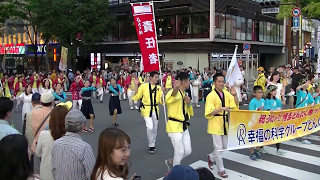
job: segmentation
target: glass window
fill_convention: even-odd
[[[112,5],[119,4],[118,0],[109,0],[109,5]]]
[[[240,39],[242,40],[246,40],[246,25],[247,27],[246,23],[246,19],[244,17],[240,17],[241,25],[241,30]]]
[[[247,35],[246,40],[253,40],[252,36],[253,36],[252,30],[253,28],[253,24],[252,19],[247,19]]]
[[[215,37],[218,38],[226,38],[225,33],[225,29],[226,21],[225,14],[221,14],[217,13],[215,15]]]
[[[264,35],[263,42],[267,42],[268,37],[266,36],[268,36],[267,33],[268,35],[267,28],[267,22],[265,22],[263,23]]]
[[[156,21],[157,23],[158,35],[159,39],[171,39],[175,38],[175,29],[176,20],[175,16],[164,16],[162,17],[158,17]]]
[[[282,43],[283,43],[283,27],[284,29],[283,25],[280,25],[280,29],[279,34],[280,32],[279,37],[279,42]]]
[[[267,34],[267,38],[266,42],[270,42],[269,43],[273,41],[271,41],[272,39],[271,40],[272,36],[272,23],[268,22],[267,23],[267,32],[266,30]]]
[[[236,34],[236,39],[239,40],[241,39],[241,17],[236,17],[236,30],[235,28]]]
[[[233,16],[232,14],[231,18],[232,18],[231,23],[232,27],[231,25],[231,39],[236,39],[237,29],[237,16]]]
[[[264,41],[264,22],[263,21],[259,21],[259,41]]]
[[[226,16],[226,39],[231,39],[232,29],[232,16],[228,14]]]
[[[177,38],[191,38],[191,29],[192,31],[191,24],[192,24],[191,21],[191,15],[178,15],[177,18]]]
[[[119,21],[119,31],[120,41],[123,41],[136,40],[137,38],[135,27],[135,25],[132,19],[130,20],[123,20]]]
[[[193,38],[200,38],[209,37],[209,14],[207,13],[202,13],[200,14],[194,14],[192,18],[193,25],[192,26],[192,30]]]

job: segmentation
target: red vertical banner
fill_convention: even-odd
[[[159,71],[159,58],[158,47],[154,16],[153,9],[153,4],[151,3],[134,3],[136,4],[131,4],[132,8],[133,16],[135,24],[141,52],[142,56],[143,66],[144,72]]]

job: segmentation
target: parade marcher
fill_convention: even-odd
[[[83,81],[81,76],[77,76],[74,78],[74,82],[73,82],[70,87],[70,91],[72,95],[73,109],[74,107],[74,109],[78,107],[78,109],[81,109],[82,102],[82,98],[80,92],[81,88],[85,85],[83,85]]]
[[[309,81],[311,80],[302,79],[299,84],[299,85],[296,89],[296,98],[297,98],[295,107],[298,108],[307,107],[309,105],[314,105],[315,103],[315,101],[312,95],[308,92],[307,88],[308,88],[311,82]],[[305,144],[311,144],[310,140],[309,142],[305,137],[302,137],[302,143]]]
[[[315,101],[315,104],[320,104],[320,83],[315,83],[315,92],[313,93],[313,97]]]
[[[267,87],[271,85],[273,85],[277,86],[277,89],[276,98],[282,100],[280,101],[285,101],[285,96],[284,98],[285,90],[285,86],[288,84],[281,84],[280,81],[280,73],[278,71],[274,71],[270,77],[270,82],[269,80],[268,85]]]
[[[53,95],[55,98],[55,103],[56,105],[62,102],[65,103],[66,101],[66,94],[67,93],[63,92],[61,83],[56,83],[55,86],[55,93],[54,91]]]
[[[4,96],[5,97],[11,98],[10,85],[10,83],[9,78],[7,74],[4,74],[4,76],[1,81],[2,81],[2,85]]]
[[[261,97],[263,97],[263,90],[261,86],[254,86],[253,89],[254,94],[254,98],[252,99],[251,100],[249,104],[249,110],[252,111],[260,111],[264,110],[265,100]],[[254,160],[261,159],[261,155],[259,151],[262,149],[259,147],[255,147],[257,148],[249,148],[250,152],[250,156],[249,156],[251,160]]]
[[[97,80],[97,75],[95,71],[93,71],[91,77],[90,75],[90,79],[88,80],[90,80],[90,84],[96,84]],[[96,91],[93,91],[93,97],[96,98],[97,98],[97,96]]]
[[[126,180],[129,172],[129,166],[128,162],[130,155],[130,151],[131,151],[130,147],[131,141],[129,136],[123,131],[119,129],[115,128],[107,128],[100,134],[98,151],[97,160],[92,171],[91,180]],[[134,175],[128,180],[134,180],[135,173]]]
[[[139,80],[135,79],[134,86],[134,93],[132,97],[133,101],[137,101],[142,98],[141,103],[141,115],[144,119],[146,124],[148,141],[149,151],[150,154],[154,154],[156,150],[156,140],[158,124],[159,116],[159,109],[158,104],[161,103],[162,105],[162,97],[163,93],[161,87],[157,84],[159,80],[159,73],[153,70],[150,74],[151,78],[150,83],[146,83],[142,84],[138,89]]]
[[[265,74],[264,73],[264,69],[263,67],[259,67],[258,70],[258,77],[255,79],[254,86],[261,86],[263,88],[263,92],[265,92],[266,80]]]
[[[22,113],[22,126],[23,124],[23,123],[25,116],[26,113],[32,110],[32,108],[33,108],[31,103],[32,95],[33,94],[32,91],[32,87],[31,85],[27,85],[25,90],[24,93],[20,94],[21,95],[17,97],[17,100],[19,100],[23,102]]]
[[[162,80],[165,88],[166,89],[166,93],[167,92],[173,88],[174,81],[174,77],[172,75],[172,71],[170,70],[168,70],[166,74],[164,76]]]
[[[132,70],[130,76],[128,76],[126,80],[127,92],[128,98],[129,100],[130,110],[133,110],[133,105],[137,111],[139,109],[137,105],[138,103],[138,102],[133,100],[132,98],[134,93],[135,86],[135,82],[136,80],[140,81],[139,80],[136,75],[136,71],[134,70]]]
[[[16,98],[19,97],[23,92],[25,90],[26,84],[23,80],[23,76],[19,76],[18,78],[18,82],[15,84],[14,91],[14,95],[17,100],[16,108],[18,112],[18,106],[20,105],[21,101],[22,100]]]
[[[96,84],[98,89],[97,92],[98,92],[97,97],[98,98],[100,98],[100,103],[101,103],[103,102],[104,88],[106,85],[106,83],[104,79],[102,74],[100,72],[99,77],[95,78],[98,80],[96,80]]]
[[[39,88],[39,93],[41,94],[49,92],[53,93],[52,84],[51,86],[50,79],[44,79],[43,81],[43,85],[44,84],[42,88]]]
[[[116,84],[116,80],[113,78],[111,78],[110,82],[109,91],[111,95],[109,101],[109,111],[111,116],[113,116],[112,121],[112,125],[116,127],[119,125],[116,122],[117,118],[117,114],[122,114],[122,112],[119,97],[123,92],[121,86],[118,84]]]
[[[98,89],[96,88],[95,87],[95,83],[91,84],[93,85],[89,87],[90,83],[88,80],[86,82],[85,80],[84,86],[85,87],[81,88],[81,89],[80,93],[82,97],[82,102],[81,111],[86,118],[87,119],[89,119],[89,130],[92,132],[94,132],[93,123],[93,121],[95,117],[94,111],[92,106],[91,99],[92,92],[94,92]],[[88,131],[87,127],[84,127],[83,131],[85,132],[89,132]]]
[[[275,85],[269,85],[267,88],[267,94],[265,102],[264,110],[269,111],[281,110],[283,104],[285,104],[285,102],[277,98],[277,88],[279,88]],[[281,149],[280,148],[280,143],[277,143],[276,146],[277,150],[277,154],[280,155],[282,155],[286,152]]]
[[[30,75],[30,84],[32,87],[32,93],[39,92],[39,87],[38,89],[39,85],[39,80],[40,80],[38,75],[35,70],[32,75],[31,77]]]
[[[235,87],[231,88],[230,92],[224,89],[225,79],[222,73],[218,73],[213,77],[214,83],[214,88],[211,93],[207,97],[205,108],[205,116],[208,120],[207,132],[212,135],[214,150],[211,154],[208,154],[208,165],[211,169],[213,165],[213,158],[217,165],[218,175],[223,178],[229,177],[225,171],[223,163],[222,154],[222,150],[227,148],[228,134],[228,127],[229,125],[228,114],[231,109],[237,109],[238,100],[237,98],[237,94],[234,88]]]
[[[192,92],[191,90],[192,96],[192,105],[193,103],[195,107],[199,108],[201,106],[198,104],[199,100],[199,85],[200,87],[202,82],[200,74],[197,72],[196,71],[195,78],[192,83],[191,85],[192,87]]]
[[[126,91],[127,87],[126,89],[125,79],[123,74],[120,74],[120,77],[117,83],[118,84],[119,84],[122,89],[123,93],[123,99],[126,100],[126,95],[127,89]],[[119,97],[120,101],[122,98],[120,95]]]
[[[204,81],[202,83],[202,87],[204,91],[203,92],[203,98],[205,102],[206,100],[206,98],[208,94],[212,91],[212,85],[213,81],[211,77],[209,77],[209,74],[204,77]]]
[[[191,101],[190,97],[185,94],[185,90],[190,86],[189,75],[185,72],[180,72],[175,78],[174,89],[170,90],[166,95],[165,100],[167,105],[168,111],[168,121],[166,125],[166,130],[173,146],[174,150],[174,154],[173,159],[169,159],[165,160],[165,162],[169,170],[169,171],[176,165],[180,165],[181,161],[189,155],[191,154],[192,149],[191,145],[191,141],[189,132],[188,127],[190,125],[189,121],[191,116],[193,116],[193,108],[191,105]]]

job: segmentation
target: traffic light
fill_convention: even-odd
[[[267,2],[263,2],[259,3],[260,7],[263,8],[268,8],[279,7],[280,5],[280,1],[265,1]]]

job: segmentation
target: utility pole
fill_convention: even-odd
[[[296,51],[295,62],[294,66],[297,65],[298,65],[300,58],[299,52],[300,48],[299,39],[300,41],[300,35],[302,31],[301,25],[302,26],[300,22],[300,30],[298,31],[296,31],[296,36],[295,34],[296,42]],[[301,4],[300,5],[300,0],[297,0],[296,5],[296,7],[300,8]],[[303,17],[301,16],[300,16],[301,18]]]

